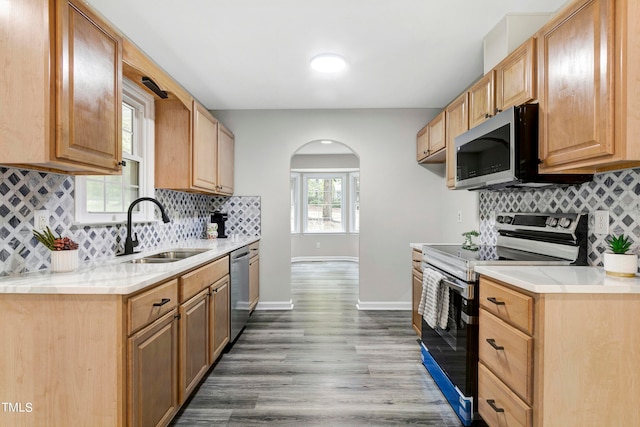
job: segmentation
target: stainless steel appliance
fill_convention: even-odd
[[[516,187],[539,187],[554,184],[576,184],[592,180],[593,174],[538,174],[538,104],[527,104],[519,106],[511,107],[455,138],[456,160],[456,188],[463,189],[503,188]]]
[[[479,278],[474,266],[507,264],[512,265],[587,265],[587,215],[568,213],[547,214],[537,213],[501,213],[496,216],[495,228],[498,234],[496,246],[478,246],[476,250],[463,249],[461,245],[424,245],[422,267],[436,270],[445,277],[441,282],[449,293],[449,312],[446,328],[436,327],[431,329],[423,319],[421,344],[423,365],[427,368],[465,426],[470,426],[477,417],[477,376],[478,348]]]
[[[230,342],[233,343],[247,324],[250,315],[249,304],[249,259],[250,255],[249,246],[245,246],[230,253],[230,307],[231,331]]]

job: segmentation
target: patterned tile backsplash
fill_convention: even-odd
[[[74,200],[75,180],[71,176],[0,167],[0,277],[43,269],[50,267],[50,256],[47,249],[33,237],[34,211],[45,209],[49,211],[51,218],[49,226],[55,232],[71,238],[80,244],[80,260],[89,261],[112,257],[121,251],[126,237],[126,224],[79,226],[74,225]],[[216,197],[158,189],[155,196],[165,207],[171,222],[167,224],[161,222],[133,224],[133,232],[137,232],[141,249],[148,249],[161,244],[178,243],[183,240],[203,236],[212,211],[219,210],[228,213],[227,232],[243,235],[256,236],[261,234],[261,197],[232,196],[228,197]]]
[[[593,181],[579,185],[566,187],[532,190],[482,191],[479,198],[480,220],[480,233],[479,244],[495,244],[497,236],[490,222],[490,212],[533,212],[537,213],[572,212],[588,214],[588,257],[590,265],[602,265],[603,255],[606,249],[605,240],[608,235],[595,235],[594,230],[594,213],[598,210],[609,210],[609,234],[624,234],[630,236],[634,243],[632,247],[635,253],[639,253],[640,243],[640,169],[628,169],[595,175]]]

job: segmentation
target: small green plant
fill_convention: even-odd
[[[610,250],[615,254],[626,254],[629,250],[632,243],[627,237],[623,235],[617,236],[612,236],[607,239],[606,242]]]
[[[67,237],[62,237],[59,233],[57,239],[49,228],[50,227],[46,227],[46,229],[41,232],[34,230],[33,229],[33,233],[36,239],[47,247],[49,250],[54,251],[73,250],[78,249],[78,244],[72,240]]]

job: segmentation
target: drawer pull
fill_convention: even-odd
[[[502,408],[497,407],[495,404],[495,400],[491,399],[488,399],[486,402],[494,411],[500,413],[500,412],[504,412],[504,409]]]
[[[487,300],[491,302],[496,305],[505,305],[505,302],[503,301],[499,301],[494,297],[487,297]]]
[[[164,305],[170,302],[170,299],[168,298],[163,298],[160,302],[154,303],[153,306],[155,306],[159,307]]]
[[[490,345],[496,350],[504,350],[504,347],[502,346],[497,345],[494,339],[486,339],[486,342]]]

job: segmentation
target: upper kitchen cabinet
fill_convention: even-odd
[[[446,145],[445,130],[445,115],[443,110],[435,117],[423,128],[417,133],[417,160],[421,163],[441,163],[445,161],[445,149]]]
[[[580,169],[592,172],[627,167],[640,164],[640,147],[635,136],[640,132],[640,97],[634,96],[640,89],[640,27],[636,24],[640,18],[640,11],[631,0],[590,0],[574,2],[539,31],[538,41],[540,123],[540,171],[545,173]]]
[[[206,193],[217,193],[217,153],[218,121],[202,106],[193,99],[191,106],[185,106],[179,99],[166,99],[157,101],[155,107],[156,139],[155,187],[183,191]]]
[[[235,142],[233,133],[219,123],[218,126],[218,141],[217,160],[218,192],[227,195],[232,195],[234,190],[234,150]]]
[[[469,128],[472,128],[485,121],[495,113],[494,73],[494,71],[492,70],[471,86],[468,91],[469,113]]]
[[[0,148],[3,152],[0,163],[11,166],[73,174],[112,174],[121,172],[122,37],[80,0],[39,1],[35,0],[10,0],[0,16],[0,49],[5,53],[0,69],[3,81],[0,87],[1,110],[0,115]]]
[[[445,117],[446,127],[445,131],[446,139],[446,186],[451,189],[455,188],[456,170],[456,163],[455,138],[469,129],[468,94],[466,91],[453,101],[445,110]]]
[[[495,67],[495,112],[496,114],[510,107],[523,104],[531,101],[536,98],[536,71],[535,50],[536,42],[535,38],[531,38],[517,48]]]

